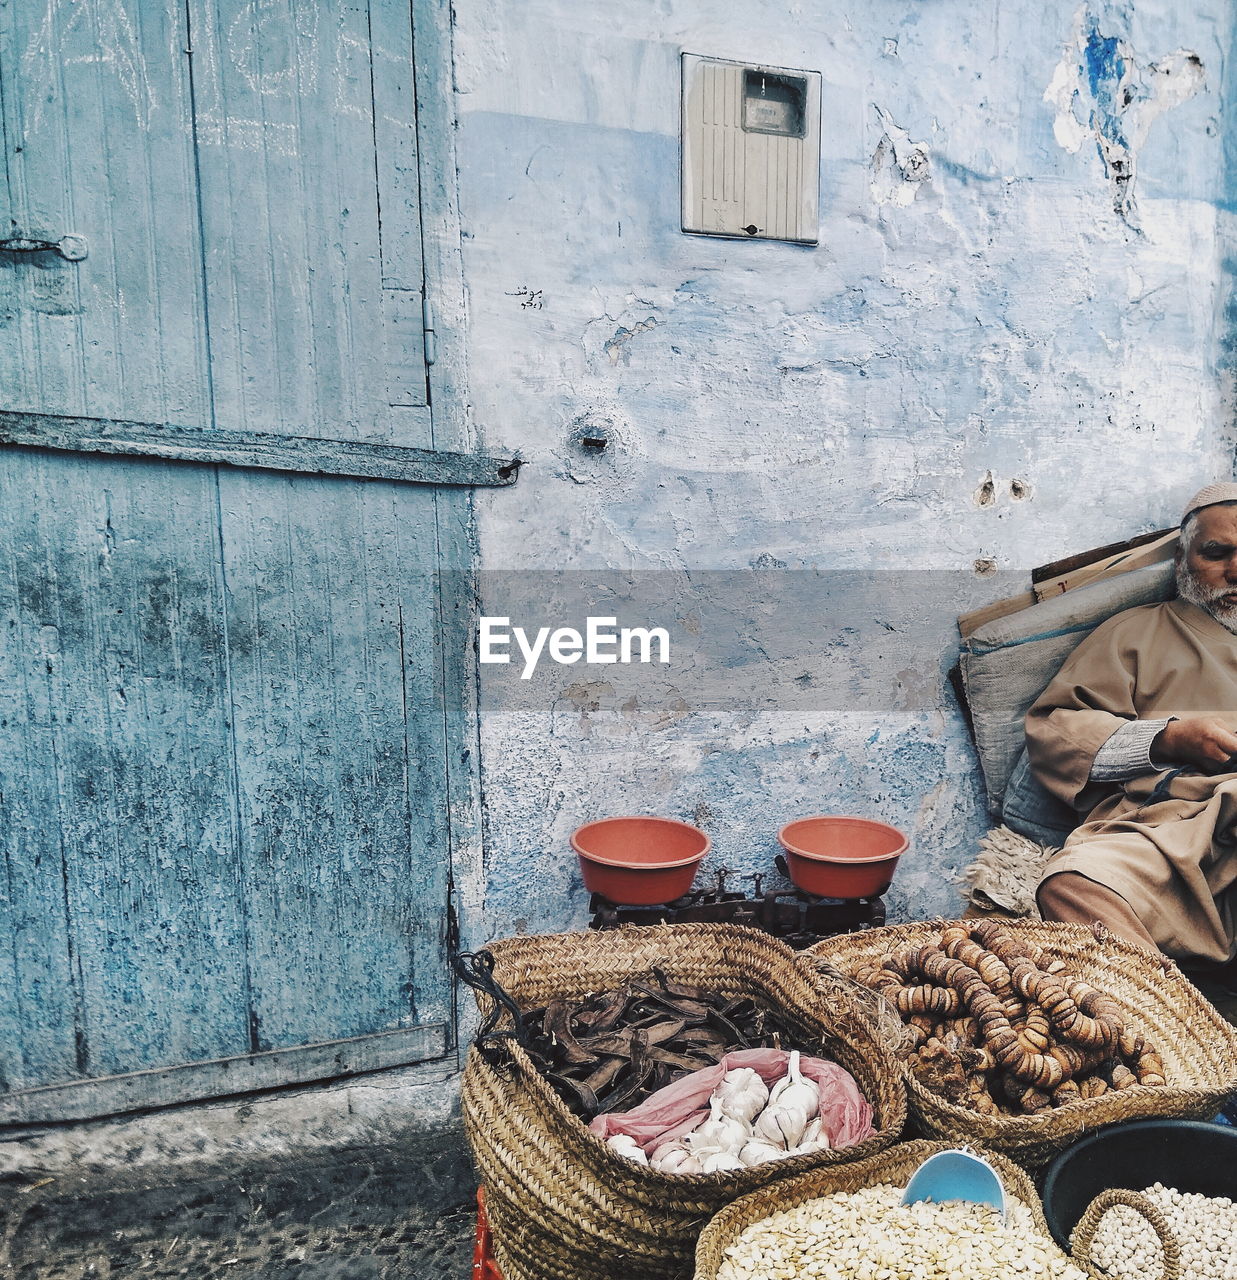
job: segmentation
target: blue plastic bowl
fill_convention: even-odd
[[[902,1203],[908,1204],[920,1201],[943,1202],[957,1200],[991,1205],[1003,1213],[1005,1209],[1005,1192],[999,1177],[990,1164],[979,1156],[964,1150],[946,1150],[928,1157],[911,1178],[903,1194]]]

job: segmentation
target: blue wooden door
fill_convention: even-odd
[[[142,458],[0,449],[0,850],[0,1120],[67,1118],[440,1056],[450,1049],[451,995],[444,962],[449,879],[447,761],[461,693],[445,672],[439,529],[464,498],[389,480],[274,473]],[[251,432],[301,449],[315,437],[418,448],[434,444],[421,325],[423,288],[410,0],[323,5],[314,0],[49,0],[0,7],[0,77],[6,171],[0,239],[82,237],[88,256],[73,261],[51,250],[0,252],[0,409],[196,428],[208,457],[213,433]]]

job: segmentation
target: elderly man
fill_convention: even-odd
[[[1025,727],[1032,767],[1043,785],[1086,817],[1046,867],[1037,893],[1044,919],[1088,923],[1098,920],[1128,939],[1186,961],[1226,962],[1233,957],[1237,931],[1237,608],[1237,482],[1205,487],[1186,505],[1177,555],[1177,599],[1123,611],[1095,629],[1078,647],[1028,713]]]

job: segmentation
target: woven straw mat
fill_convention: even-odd
[[[707,1226],[697,1244],[694,1280],[716,1280],[728,1247],[751,1225],[779,1212],[795,1208],[809,1200],[883,1183],[904,1186],[922,1163],[937,1152],[949,1149],[951,1144],[920,1140],[900,1144],[857,1163],[812,1171],[768,1186],[741,1198],[720,1211]],[[990,1152],[979,1152],[993,1165],[1007,1193],[1030,1207],[1036,1224],[1047,1241],[1052,1239],[1034,1186],[1027,1174],[1007,1159]]]
[[[775,1011],[805,1050],[831,1058],[851,1072],[874,1111],[875,1135],[849,1148],[811,1153],[733,1173],[679,1176],[658,1172],[618,1156],[571,1112],[517,1044],[509,1042],[508,1060],[493,1066],[473,1047],[461,1082],[463,1119],[485,1189],[496,1260],[506,1280],[685,1280],[690,1276],[696,1237],[710,1217],[730,1201],[778,1178],[868,1157],[895,1141],[905,1122],[905,1090],[894,1057],[877,1042],[867,1017],[842,983],[820,984],[784,944],[759,931],[730,925],[686,924],[517,938],[491,944],[496,978],[522,1008],[535,1008],[555,997],[573,998],[619,986],[630,977],[650,977],[655,966],[671,979],[695,984],[730,996],[750,996]]]
[[[1141,1031],[1163,1058],[1165,1086],[1135,1086],[1032,1116],[987,1117],[953,1104],[922,1086],[902,1059],[912,1129],[933,1138],[973,1143],[1004,1153],[1031,1170],[1043,1164],[1086,1131],[1120,1121],[1160,1117],[1209,1119],[1237,1087],[1237,1034],[1172,962],[1096,927],[1028,921],[1000,921],[1010,935],[1037,943],[1075,974],[1119,1003],[1131,1025]],[[908,942],[921,945],[935,939],[948,922],[935,921],[884,928],[825,940],[802,954],[801,962],[813,965],[821,975],[851,977],[863,964],[882,958]]]

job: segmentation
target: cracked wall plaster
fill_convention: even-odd
[[[909,205],[920,191],[921,185],[930,179],[930,163],[928,150],[925,144],[912,141],[908,132],[897,125],[889,114],[877,106],[873,106],[884,130],[872,158],[872,195],[878,204]]]
[[[583,924],[587,906],[567,837],[584,820],[620,812],[699,813],[715,844],[710,865],[769,871],[783,821],[820,811],[869,813],[908,828],[913,840],[890,899],[892,917],[953,912],[961,901],[951,879],[987,828],[975,759],[945,676],[957,653],[956,614],[1023,589],[1032,566],[1170,523],[1185,496],[1232,466],[1232,179],[1234,5],[1228,0],[1040,5],[1031,0],[785,4],[636,0],[622,6],[456,0],[454,36],[470,405],[485,450],[528,458],[516,487],[477,495],[484,607],[492,611],[518,579],[551,610],[548,571],[653,573],[685,653],[702,644],[727,687],[702,693],[689,666],[632,688],[579,667],[549,670],[513,700],[500,668],[481,668],[488,933]],[[679,231],[679,52],[686,51],[823,71],[820,246],[716,240]],[[1125,145],[1137,167],[1137,227],[1088,147]],[[814,614],[769,599],[816,569],[839,574]],[[1090,30],[1112,45],[1112,74],[1083,72]],[[898,147],[926,156],[930,179],[906,184]],[[614,424],[614,446],[590,456],[579,436]],[[746,594],[701,575],[730,569],[750,576]]]
[[[1120,24],[1124,14],[1083,6],[1076,15],[1073,41],[1066,48],[1043,98],[1057,108],[1053,134],[1064,149],[1076,154],[1088,140],[1094,140],[1110,183],[1114,210],[1131,225],[1136,225],[1135,182],[1139,152],[1157,118],[1203,91],[1205,80],[1204,64],[1197,53],[1183,48],[1142,65],[1130,42],[1112,33],[1112,23]]]

